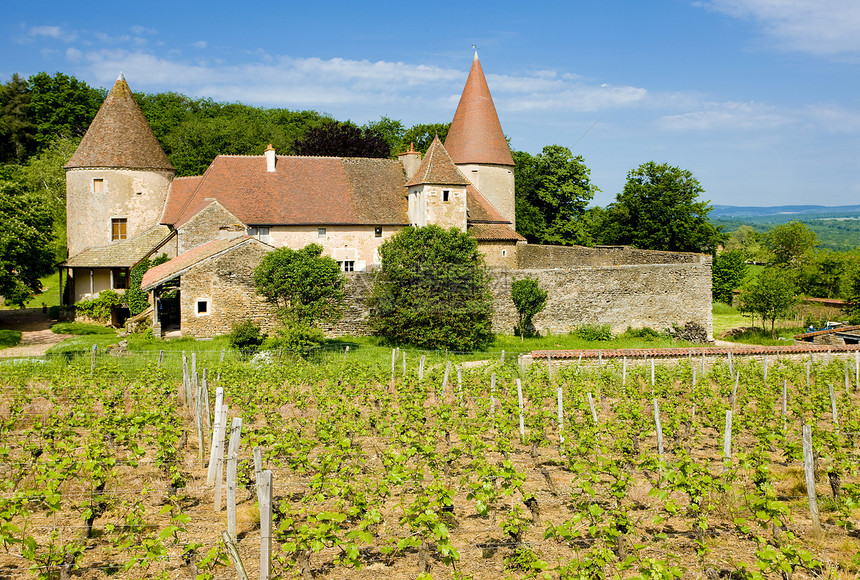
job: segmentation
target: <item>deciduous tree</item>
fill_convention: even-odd
[[[376,275],[370,301],[371,309],[369,323],[374,333],[385,337],[395,343],[404,343],[427,348],[448,348],[458,350],[473,350],[485,347],[492,339],[492,297],[488,288],[488,274],[475,237],[454,228],[448,230],[433,225],[419,228],[404,228],[380,246],[381,266]]]
[[[17,183],[0,182],[0,294],[8,304],[22,305],[35,293],[41,290],[40,278],[53,270],[53,259],[51,239],[51,212],[44,199],[22,191]]]
[[[817,234],[797,219],[773,227],[762,236],[766,246],[773,255],[773,262],[778,265],[795,265],[799,263],[804,253],[815,248],[818,244]]]
[[[297,155],[348,157],[387,158],[391,153],[383,135],[378,130],[371,128],[362,129],[349,122],[328,121],[309,129],[303,138],[294,143]]]
[[[521,338],[528,334],[534,334],[534,326],[532,322],[533,317],[544,309],[547,299],[548,292],[540,288],[538,280],[527,277],[526,278],[514,281],[511,287],[511,297],[516,309],[518,313],[518,328]]]
[[[746,274],[748,267],[744,259],[744,254],[739,250],[732,250],[714,256],[712,264],[712,292],[713,300],[731,305],[733,298],[733,291],[741,286]]]
[[[775,320],[786,315],[790,307],[796,303],[795,288],[782,269],[775,267],[768,267],[754,280],[745,286],[740,296],[741,301],[740,311],[757,315],[762,318],[763,326],[769,320],[772,337],[776,339],[775,326]]]

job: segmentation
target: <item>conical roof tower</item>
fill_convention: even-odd
[[[509,166],[515,165],[499,121],[498,116],[476,51],[468,78],[444,144],[448,152],[455,164],[485,164]]]
[[[81,168],[115,168],[175,171],[157,140],[151,128],[135,100],[124,76],[120,74],[74,154],[66,165],[66,169]]]

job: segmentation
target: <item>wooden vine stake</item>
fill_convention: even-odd
[[[424,376],[424,372],[426,357],[426,355],[421,355],[419,362],[419,366],[418,373],[419,383],[423,381]]]
[[[91,351],[91,377],[94,373],[96,363],[97,345],[93,343]]]
[[[236,510],[236,502],[237,484],[236,480],[237,474],[238,454],[240,443],[242,424],[242,419],[238,417],[233,419],[231,430],[227,463],[227,502],[228,532],[231,538],[235,540],[237,533]]]
[[[547,361],[548,379],[551,384],[553,379],[553,374],[552,363],[551,354],[547,353]]]
[[[505,350],[502,350],[500,360],[501,364],[504,364],[505,360]]]
[[[730,351],[729,349],[728,354],[729,375],[732,376],[734,375],[733,364],[733,355],[731,349]]]
[[[223,363],[223,362],[225,355],[226,347],[222,347],[221,353],[220,354],[219,363]]]
[[[627,357],[625,356],[623,357],[622,374],[622,386],[626,386],[627,370]]]
[[[653,393],[653,388],[655,384],[655,361],[652,359],[650,362],[650,381],[652,389],[652,395]]]
[[[701,372],[702,376],[704,376],[706,372],[706,362],[705,351],[703,347],[702,351],[701,368]]]
[[[829,393],[832,413],[832,417],[834,425],[838,427],[838,418],[836,400],[833,386],[832,383],[829,387]]]
[[[393,383],[395,379],[395,369],[397,357],[397,348],[393,348],[395,349],[392,349],[391,358],[391,382]]]
[[[783,427],[783,431],[785,431],[787,427],[787,380],[784,380],[782,396],[782,405]]]
[[[807,360],[806,367],[806,387],[809,388],[810,384],[810,377],[811,357],[810,360]]]
[[[724,443],[723,448],[724,458],[730,461],[732,457],[732,447],[731,443],[732,437],[732,411],[727,409],[725,417]]]
[[[456,368],[457,373],[458,393],[459,396],[462,397],[463,388],[462,385],[462,372],[461,367],[459,364]]]
[[[258,494],[260,510],[261,549],[260,554],[260,580],[269,580],[271,573],[271,552],[272,530],[272,473],[269,469],[261,472],[258,484]]]
[[[262,499],[260,494],[261,488],[261,481],[260,479],[263,472],[262,465],[262,452],[260,446],[255,446],[253,450],[253,454],[255,473],[255,477],[258,501],[262,506]]]
[[[207,475],[207,485],[212,486],[215,482],[215,475],[218,451],[224,436],[221,433],[222,413],[222,409],[224,392],[222,387],[217,387],[216,392],[215,411],[212,444],[210,448],[210,456]]]
[[[524,420],[524,407],[521,380],[516,378],[518,399],[519,413],[519,429],[522,441],[525,437]]]
[[[451,362],[447,360],[443,380],[441,392],[442,396],[444,397],[446,390],[448,382],[451,366]]]
[[[591,392],[587,392],[587,398],[594,423],[596,425],[598,424],[598,420],[593,399]]]
[[[215,512],[220,512],[222,495],[222,487],[224,468],[224,445],[226,429],[226,425],[228,414],[228,405],[223,404],[221,414],[221,421],[219,425],[217,441],[218,445],[215,462],[215,471],[214,508]]]
[[[496,374],[492,372],[491,379],[491,385],[490,408],[490,416],[494,418],[495,406],[495,401],[496,379]]]
[[[734,412],[736,408],[736,404],[737,390],[739,382],[739,373],[737,374],[733,389],[731,399],[731,410]]]
[[[557,387],[557,413],[560,445],[564,445],[563,415],[563,392],[562,387]]]
[[[694,367],[692,370],[692,386],[695,387],[696,385],[696,370]]]
[[[768,356],[769,355],[765,354],[763,360],[763,381],[766,385],[767,384],[768,362]]]
[[[162,367],[164,356],[164,351],[162,348],[159,353],[158,362],[157,367],[160,368]]]
[[[850,381],[849,370],[848,359],[846,358],[844,362],[844,383],[845,393],[848,394],[850,393]]]
[[[659,404],[656,398],[653,401],[654,411],[654,415],[657,437],[657,444],[658,454],[661,460],[664,458],[663,437],[662,427],[660,417],[660,413]]]
[[[195,423],[198,439],[198,462],[201,467],[204,465],[204,458],[205,446],[202,413],[202,403],[203,399],[202,394],[198,392],[196,398],[196,403],[194,411]]]
[[[230,559],[236,569],[238,580],[248,580],[248,576],[243,564],[237,548],[233,540],[227,531],[222,531],[222,539],[224,542],[228,552]]]
[[[803,425],[802,437],[803,441],[803,449],[804,467],[809,506],[813,525],[813,529],[816,535],[820,534],[821,530],[815,486],[814,462],[811,435],[811,425]]]
[[[201,387],[203,399],[202,409],[203,409],[207,432],[212,430],[211,416],[209,412],[209,406],[210,404],[208,388],[208,376],[207,369],[204,367],[202,378],[202,387]]]

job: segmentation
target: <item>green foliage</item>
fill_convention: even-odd
[[[606,324],[602,325],[592,324],[583,324],[576,327],[570,334],[574,337],[582,340],[591,341],[608,341],[613,339],[610,325]]]
[[[51,237],[52,222],[50,207],[45,203],[44,199],[22,191],[19,185],[0,182],[0,294],[7,304],[23,305],[32,295],[41,289],[40,277],[49,274],[53,269],[53,259]]]
[[[589,229],[583,219],[587,206],[599,189],[590,182],[590,170],[585,166],[582,156],[574,156],[569,149],[558,145],[545,146],[541,153],[533,156],[525,152],[513,152],[515,164],[517,231],[533,243],[591,245]]]
[[[17,330],[5,329],[0,329],[0,348],[7,348],[15,346],[19,344],[22,338],[22,332]]]
[[[74,305],[76,312],[98,322],[106,323],[110,322],[112,309],[121,305],[124,303],[124,299],[114,291],[110,290],[105,290],[100,292],[97,297],[83,300],[75,303]]]
[[[418,151],[425,154],[436,135],[441,141],[445,141],[450,126],[450,122],[446,123],[416,124],[404,132],[401,145],[396,153],[404,152],[409,149],[410,144]]]
[[[322,247],[317,244],[311,244],[299,250],[283,247],[268,253],[257,267],[254,275],[257,292],[278,308],[282,321],[313,326],[320,321],[334,322],[341,316],[344,298],[343,290],[344,278],[337,263],[330,257],[322,256]]]
[[[773,227],[763,235],[764,244],[773,256],[774,265],[788,265],[798,262],[803,254],[817,246],[818,242],[816,234],[800,221],[796,220]]]
[[[92,324],[71,322],[69,323],[57,323],[51,326],[51,331],[57,334],[86,335],[116,335],[115,329],[108,327]]]
[[[598,236],[603,243],[629,245],[642,249],[712,253],[721,240],[721,232],[707,219],[712,207],[706,202],[698,199],[706,192],[690,171],[665,164],[648,162],[629,172],[623,191],[616,196],[616,200],[606,208],[605,218]]]
[[[543,310],[546,304],[547,298],[547,291],[540,288],[538,280],[527,277],[520,280],[516,280],[512,283],[511,290],[511,297],[516,309],[518,313],[518,324],[517,329],[521,336],[534,334],[534,327],[532,321],[533,317]]]
[[[848,279],[846,286],[847,286],[845,294],[848,302],[846,309],[846,313],[850,316],[851,324],[860,324],[860,267],[857,267]]]
[[[729,234],[723,246],[725,252],[737,251],[741,253],[745,260],[760,262],[765,262],[769,260],[766,248],[762,239],[763,234],[747,224],[743,224]]]
[[[746,275],[748,268],[743,253],[738,249],[714,255],[712,266],[712,292],[713,300],[731,305],[733,298],[733,291],[741,285]]]
[[[772,337],[777,338],[774,328],[776,319],[784,316],[796,302],[795,294],[796,290],[794,286],[787,278],[783,270],[776,267],[769,267],[764,270],[753,282],[746,284],[740,296],[740,308],[742,312],[755,314],[762,318],[763,325],[768,319],[771,324],[771,331]]]
[[[310,156],[360,157],[367,158],[387,158],[390,154],[389,146],[383,133],[374,127],[361,128],[349,122],[340,122],[332,120],[310,128],[303,137],[294,144],[296,154]]]
[[[233,348],[237,349],[245,355],[252,354],[257,350],[266,338],[265,334],[261,333],[261,328],[248,319],[233,324],[231,332],[227,335],[229,344]]]
[[[303,358],[307,358],[312,353],[325,343],[325,337],[323,331],[317,327],[313,326],[297,321],[287,321],[284,326],[280,327],[275,331],[275,335],[271,340],[272,346],[276,348],[282,348],[295,354]]]
[[[458,350],[472,350],[484,348],[492,339],[492,297],[488,288],[488,275],[475,238],[454,228],[445,230],[437,226],[427,226],[420,228],[404,228],[383,243],[379,250],[382,262],[376,275],[370,301],[371,311],[368,322],[373,332],[395,343],[410,344],[425,348],[448,348]]]
[[[124,295],[126,301],[128,305],[131,316],[135,316],[145,311],[150,305],[148,299],[147,293],[141,290],[141,281],[146,272],[151,268],[166,262],[169,260],[165,253],[151,261],[147,257],[131,269],[129,276],[129,286]]]

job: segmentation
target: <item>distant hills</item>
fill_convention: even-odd
[[[710,214],[710,218],[756,218],[769,217],[778,222],[787,221],[794,219],[799,219],[803,220],[848,217],[860,217],[860,205],[832,206],[808,205],[760,206],[741,206],[713,205],[713,210]]]

